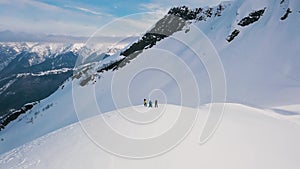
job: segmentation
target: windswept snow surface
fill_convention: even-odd
[[[100,148],[95,142],[109,136],[103,134],[107,124],[119,132],[131,138],[136,138],[140,139],[152,137],[158,137],[169,129],[178,119],[178,117],[181,113],[186,114],[194,113],[195,109],[171,105],[160,105],[160,107],[151,109],[140,106],[126,108],[90,118],[81,123],[77,123],[51,133],[40,138],[8,152],[0,156],[0,164],[1,168],[15,168],[48,169],[58,168],[63,169],[101,168],[114,169],[129,168],[134,169],[145,168],[154,168],[159,169],[172,168],[177,169],[187,168],[196,169],[200,168],[213,169],[225,168],[238,169],[264,169],[268,168],[277,169],[294,169],[299,167],[300,163],[300,146],[297,146],[300,141],[300,129],[299,124],[280,119],[278,119],[265,115],[263,110],[238,104],[226,104],[224,116],[221,125],[210,141],[204,144],[199,144],[199,136],[211,105],[206,105],[197,110],[199,115],[190,133],[185,140],[167,153],[149,158],[136,160],[132,159],[117,157]],[[124,119],[120,114],[121,111],[123,116],[130,116],[134,111],[150,115],[153,114],[157,115],[162,114],[158,121],[149,125],[133,124]],[[131,150],[132,152],[137,151],[137,147],[130,147],[125,143],[122,145],[117,145],[119,140],[110,139],[111,146],[120,146],[120,150],[125,149]],[[158,145],[153,145],[153,147],[144,147],[144,151],[151,151]]]

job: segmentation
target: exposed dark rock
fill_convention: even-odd
[[[213,13],[212,14],[213,8],[210,8],[208,9],[205,11],[204,10],[204,14],[208,17],[212,17]]]
[[[33,108],[33,104],[31,102],[30,104],[26,104],[24,105],[25,111],[29,110]]]
[[[142,39],[135,43],[131,45],[128,49],[121,53],[121,55],[128,56],[131,54],[135,53],[134,52],[149,48],[153,47],[156,43],[166,37],[168,36],[164,34],[152,33],[146,33],[142,38]]]
[[[7,116],[1,118],[0,121],[0,131],[5,128],[5,126],[9,124],[12,121],[16,119],[22,114],[26,113],[29,110],[33,108],[33,106],[37,103],[35,102],[33,103],[28,103],[23,106],[20,110],[17,110],[8,115],[5,115]]]
[[[53,106],[53,103],[49,104],[46,105],[46,106],[42,108],[42,111],[44,111],[48,109]]]
[[[80,81],[80,85],[83,86],[84,86],[90,81],[94,80],[93,76],[91,75],[86,78]]]
[[[214,12],[214,8],[202,9],[204,8],[189,9],[188,7],[184,6],[171,8],[166,16],[159,20],[151,30],[144,34],[144,35],[141,39],[134,43],[120,54],[126,57],[116,62],[105,65],[100,69],[96,72],[101,72],[109,70],[115,70],[124,66],[128,63],[135,58],[146,49],[153,47],[158,42],[165,38],[170,36],[176,32],[183,30],[184,26],[189,25],[191,20],[195,20],[200,21],[205,20],[210,17],[217,17],[221,16],[221,12],[226,8],[220,4]],[[189,32],[188,27],[185,32]]]
[[[225,39],[229,42],[231,42],[240,32],[240,31],[236,29]]]
[[[115,70],[124,66],[137,56],[144,50],[152,47],[157,44],[156,43],[178,31],[181,31],[187,23],[185,18],[194,18],[196,17],[194,12],[190,12],[187,7],[183,7],[181,8],[173,8],[169,11],[168,15],[164,16],[161,20],[159,20],[151,30],[144,34],[142,38],[136,42],[134,43],[128,48],[122,52],[121,51],[121,55],[125,56],[125,58],[121,60],[111,64],[97,71],[100,72],[111,69]],[[182,17],[182,16],[185,14],[189,16]]]
[[[217,9],[216,14],[215,12],[215,17],[217,17],[221,16],[222,11],[225,9],[221,4],[220,4]]]
[[[288,16],[291,12],[292,14],[292,12],[289,7],[286,11],[286,13],[279,19],[284,20],[285,20]]]
[[[263,14],[266,8],[259,10],[251,13],[247,16],[242,19],[238,24],[238,25],[243,26],[247,26],[259,20],[260,18]]]
[[[168,14],[176,16],[184,19],[185,20],[191,20],[196,19],[198,13],[197,12],[199,11],[195,10],[192,10],[185,6],[180,6],[182,7],[175,7],[170,9],[168,13]]]

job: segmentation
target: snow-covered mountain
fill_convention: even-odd
[[[86,58],[85,62],[93,62],[101,60],[105,57],[108,57],[119,50],[122,46],[111,48],[111,44],[100,44],[94,47],[89,46],[89,47],[82,43],[73,44],[57,43],[39,43],[25,42],[23,43],[11,42],[0,43],[0,80],[1,78],[0,85],[0,115],[1,129],[11,121],[18,117],[19,114],[24,113],[21,109],[26,103],[30,103],[38,101],[47,97],[55,91],[56,91],[61,84],[73,74],[73,69],[78,57],[87,56],[91,57]]]
[[[114,54],[113,51],[118,51],[121,47],[127,44],[121,44],[116,48],[112,48],[113,44],[109,43],[105,44],[99,44],[96,46],[88,46],[84,43],[65,43],[33,42],[1,42],[0,45],[1,58],[0,63],[0,71],[4,68],[14,59],[19,55],[23,53],[30,53],[34,54],[25,59],[29,60],[28,61],[28,66],[32,66],[43,62],[47,59],[56,57],[60,55],[68,53],[72,53],[75,55],[91,55],[95,53],[100,54],[107,52],[107,53]]]
[[[35,53],[37,55],[34,57],[32,57],[28,59],[28,63],[30,67],[31,66],[42,62],[46,60],[45,59],[64,53],[69,52],[73,52],[75,53],[83,47],[84,45],[83,43],[75,44],[53,43],[43,43],[23,42],[24,43],[18,42],[2,42],[1,44],[0,42],[1,54],[1,59],[3,59],[3,61],[1,61],[0,66],[1,70],[9,64],[11,60],[12,60],[17,57],[17,55],[21,54],[23,52],[31,53]],[[6,60],[8,61],[4,61],[4,59]]]
[[[0,158],[0,165],[6,168],[18,165],[34,168],[87,168],[97,168],[102,166],[106,168],[140,168],[146,166],[158,168],[219,168],[225,166],[225,168],[295,168],[299,166],[299,123],[300,115],[299,102],[300,86],[299,49],[297,45],[300,41],[297,29],[300,25],[300,3],[296,0],[238,0],[222,3],[215,7],[197,8],[177,7],[173,8],[147,32],[135,42],[116,53],[99,61],[77,66],[72,76],[53,94],[35,105],[31,109],[6,126],[0,133],[0,152],[4,153]],[[115,131],[131,138],[152,138],[173,127],[173,120],[182,117],[174,112],[180,109],[179,114],[189,115],[193,112],[199,112],[199,120],[195,124],[191,134],[185,140],[169,153],[160,156],[138,161],[125,159],[107,154],[106,151],[121,156],[138,157],[143,150],[151,155],[162,152],[152,152],[149,147],[133,147],[130,143],[122,145],[116,137],[107,137],[107,131],[104,124],[108,122]],[[142,103],[143,98],[158,99],[164,109],[156,109],[145,112],[146,120],[137,112],[149,110],[143,107],[135,107]],[[200,131],[210,132],[206,137],[215,131],[212,126],[206,131],[207,123],[216,127],[223,113],[213,109],[222,110],[225,106],[224,114],[216,133],[206,144],[198,146]],[[151,116],[159,114],[163,121],[159,126],[151,126],[156,120],[148,127],[147,115]],[[151,146],[161,145],[164,149],[165,144],[160,142]],[[72,152],[76,154],[73,159],[68,157]],[[182,128],[188,122],[182,121]],[[79,120],[81,122],[67,126]],[[46,163],[50,159],[51,166]]]
[[[76,169],[89,168],[130,168],[137,169],[146,167],[160,169],[169,168],[180,169],[185,168],[198,169],[199,167],[212,168],[243,168],[247,169],[258,168],[266,168],[279,169],[284,168],[293,169],[299,167],[299,157],[300,149],[298,145],[300,138],[299,134],[300,130],[299,125],[283,119],[273,118],[269,116],[273,112],[237,104],[226,104],[223,120],[219,128],[212,139],[204,145],[199,144],[199,135],[208,114],[210,106],[208,105],[202,107],[199,111],[199,116],[192,130],[189,134],[178,146],[164,154],[149,158],[138,160],[116,156],[103,150],[96,143],[103,137],[110,137],[102,134],[106,129],[106,122],[119,132],[127,136],[143,138],[160,135],[163,130],[171,127],[182,110],[182,113],[193,113],[194,109],[172,105],[162,105],[157,109],[151,110],[146,113],[152,113],[163,112],[164,114],[155,124],[147,125],[133,125],[124,119],[117,110],[87,120],[80,123],[73,124],[61,129],[41,137],[31,142],[21,146],[0,156],[0,166],[3,168],[19,168],[23,167],[45,169],[59,168],[66,169],[72,168]],[[141,148],[131,147],[124,143],[120,146],[129,153],[142,152],[151,152],[151,150],[156,149],[159,144]],[[126,108],[122,110],[123,115],[128,115],[133,112],[131,108]],[[121,141],[109,138],[110,144],[114,146],[118,145]],[[148,109],[141,106],[138,106],[133,108],[138,111],[145,111]],[[86,125],[92,132],[88,132],[81,127]],[[90,137],[96,138],[99,140],[91,139]]]

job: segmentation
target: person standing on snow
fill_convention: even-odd
[[[158,102],[159,101],[155,100],[155,108],[158,108]]]
[[[148,100],[144,99],[144,106],[147,107],[147,101]]]
[[[152,107],[152,102],[153,101],[149,100],[149,107],[153,108]]]

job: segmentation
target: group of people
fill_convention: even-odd
[[[147,105],[147,101],[148,100],[144,99],[144,106],[147,107],[147,106],[152,108],[152,103],[151,99],[149,99],[149,103]],[[158,102],[159,101],[155,100],[154,105],[155,108],[158,108]]]

